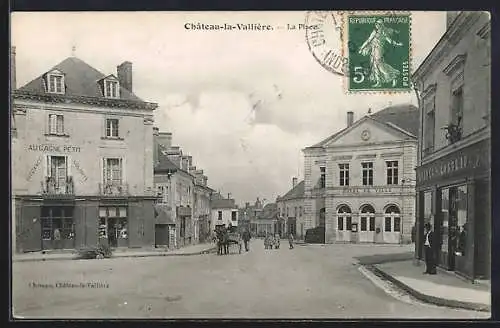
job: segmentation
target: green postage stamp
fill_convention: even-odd
[[[347,14],[347,42],[349,69],[348,80],[348,92],[367,91],[387,91],[391,92],[398,91],[409,91],[411,87],[410,73],[411,49],[411,15],[394,13],[380,14]]]

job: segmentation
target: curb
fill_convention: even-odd
[[[115,255],[107,259],[129,258],[142,257],[157,257],[180,256],[188,256],[201,255],[208,254],[216,250],[216,247],[212,247],[204,250],[191,253],[174,253],[176,252],[168,253],[169,252],[161,253],[162,252],[155,253],[139,254],[119,255]],[[49,261],[72,260],[84,260],[74,256],[72,257],[51,257],[45,258],[23,259],[12,259],[12,262],[40,262]]]
[[[421,301],[427,303],[439,306],[470,310],[484,312],[491,312],[491,306],[486,304],[453,300],[432,296],[421,293],[412,288],[398,280],[389,274],[378,268],[374,265],[362,265],[367,269],[374,273],[377,276],[381,278],[389,281],[412,296]]]

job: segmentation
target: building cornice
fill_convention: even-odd
[[[14,99],[18,99],[31,100],[48,103],[75,103],[115,108],[130,108],[148,110],[154,110],[158,108],[158,104],[149,102],[118,99],[114,99],[79,96],[71,96],[56,94],[43,94],[25,91],[14,90],[12,94]]]
[[[422,63],[415,71],[412,75],[412,80],[420,80],[431,70],[436,66],[439,65],[444,58],[455,45],[462,39],[463,35],[469,31],[471,26],[480,17],[478,13],[462,11],[453,22],[449,28],[445,32],[441,38]]]
[[[447,76],[451,76],[452,75],[456,72],[460,70],[463,70],[464,66],[467,56],[466,54],[458,54],[443,70],[443,71]]]
[[[437,83],[433,83],[429,85],[428,85],[422,93],[421,96],[422,100],[423,99],[429,96],[434,94],[436,92],[437,88]]]

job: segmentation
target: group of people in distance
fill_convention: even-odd
[[[278,249],[280,246],[280,236],[279,234],[273,235],[268,234],[264,239],[264,245],[265,249]],[[288,236],[289,245],[289,249],[293,249],[294,247],[294,238],[292,233],[291,232]]]

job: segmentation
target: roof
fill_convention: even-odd
[[[212,209],[234,209],[236,208],[235,201],[234,199],[215,199],[211,200],[211,205]]]
[[[409,104],[402,105],[398,105],[390,106],[368,116],[364,116],[362,119],[367,117],[387,125],[393,128],[400,129],[414,136],[418,136],[419,122],[419,112],[416,106]],[[308,148],[322,147],[350,128],[351,127],[346,127],[318,143]]]
[[[69,57],[50,69],[45,73],[18,89],[20,91],[41,94],[46,94],[43,79],[46,73],[56,69],[64,73],[66,90],[65,95],[68,96],[79,96],[101,98],[105,98],[97,81],[109,76],[111,74],[104,74],[99,71],[78,58],[74,57]],[[120,86],[120,99],[144,102],[144,101],[122,86]]]
[[[371,117],[383,122],[393,124],[399,128],[416,136],[418,135],[419,123],[419,112],[417,107],[413,105],[409,104],[399,105],[388,107],[371,115]]]
[[[288,191],[284,196],[280,197],[280,201],[290,200],[293,199],[305,197],[304,196],[305,183],[303,179],[302,181],[298,183],[295,187]]]
[[[179,170],[178,166],[169,159],[168,156],[159,151],[158,154],[158,161],[159,162],[155,163],[154,170],[155,173],[166,172],[174,172],[178,170]]]
[[[260,219],[273,219],[277,217],[279,213],[278,208],[276,203],[270,203],[265,205],[262,212],[258,217]]]

